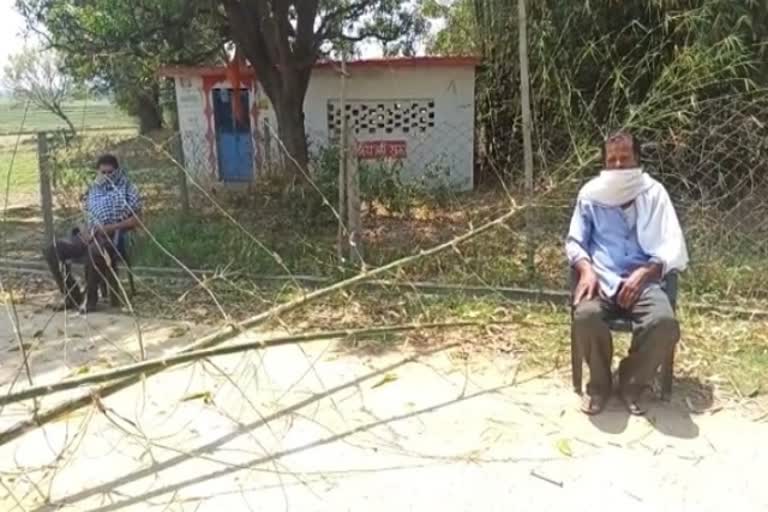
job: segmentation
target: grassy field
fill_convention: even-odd
[[[10,205],[20,202],[27,202],[32,198],[36,199],[39,183],[35,131],[53,131],[65,128],[65,123],[49,112],[33,107],[26,109],[24,105],[7,98],[0,98],[0,204],[5,204],[6,196]],[[135,120],[123,113],[114,105],[103,100],[69,102],[65,107],[65,111],[78,128],[85,130],[131,127],[135,126]],[[100,136],[108,133],[99,131]],[[24,135],[16,135],[21,131]]]
[[[65,128],[66,124],[51,113],[32,106],[25,112],[25,106],[9,98],[0,99],[0,135],[15,133],[21,131],[55,130]],[[125,114],[114,105],[103,100],[69,102],[65,105],[64,110],[76,127],[81,129],[135,126],[135,120]]]
[[[4,204],[6,195],[10,198],[10,204],[14,204],[14,198],[26,197],[37,192],[39,186],[36,141],[33,137],[26,136],[21,138],[6,136],[0,136],[0,204]]]

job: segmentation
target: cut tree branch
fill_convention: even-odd
[[[182,354],[204,349],[223,343],[244,331],[266,322],[275,317],[295,310],[305,305],[381,275],[427,257],[436,255],[474,238],[501,225],[519,214],[521,209],[513,202],[508,212],[484,224],[448,241],[413,255],[398,259],[380,267],[363,272],[324,288],[313,291],[303,296],[271,308],[266,311],[235,324],[231,324],[221,329],[201,338],[178,352]],[[141,380],[162,371],[163,368],[156,368],[140,374],[128,377],[94,390],[80,397],[75,398],[36,414],[33,418],[19,422],[0,434],[0,446],[5,444],[21,436],[30,430],[87,405],[91,403],[93,394],[103,398],[122,390]]]
[[[421,324],[419,323],[317,332],[304,333],[277,338],[240,343],[226,346],[204,349],[151,359],[127,365],[107,371],[64,380],[51,384],[31,386],[21,391],[0,396],[0,406],[6,405],[84,386],[88,384],[101,383],[152,371],[164,370],[173,366],[208,358],[234,354],[252,350],[265,349],[304,342],[411,331],[466,327],[479,327],[517,323],[517,321],[492,321],[488,322],[468,321],[458,321],[454,322],[432,323]]]

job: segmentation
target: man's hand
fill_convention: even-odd
[[[617,297],[617,302],[619,306],[626,310],[630,310],[638,300],[647,284],[661,279],[662,270],[661,265],[654,263],[639,268],[632,272],[629,278],[623,282]]]
[[[573,301],[573,306],[576,306],[583,301],[588,301],[594,299],[597,295],[599,291],[599,281],[596,274],[587,260],[581,260],[576,266],[579,276],[578,282],[574,292]]]

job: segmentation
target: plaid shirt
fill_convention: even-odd
[[[129,181],[122,170],[116,170],[112,176],[95,182],[89,187],[84,201],[88,224],[92,226],[114,224],[125,220],[141,212],[142,201],[137,187]]]

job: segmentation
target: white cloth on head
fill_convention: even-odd
[[[636,226],[638,242],[643,251],[653,260],[662,264],[664,276],[669,272],[686,270],[689,259],[687,249],[681,226],[671,200],[664,186],[640,169],[628,169],[626,170],[603,170],[598,177],[594,178],[584,185],[579,194],[579,200],[590,202],[609,208],[626,206],[633,203],[636,208]]]

